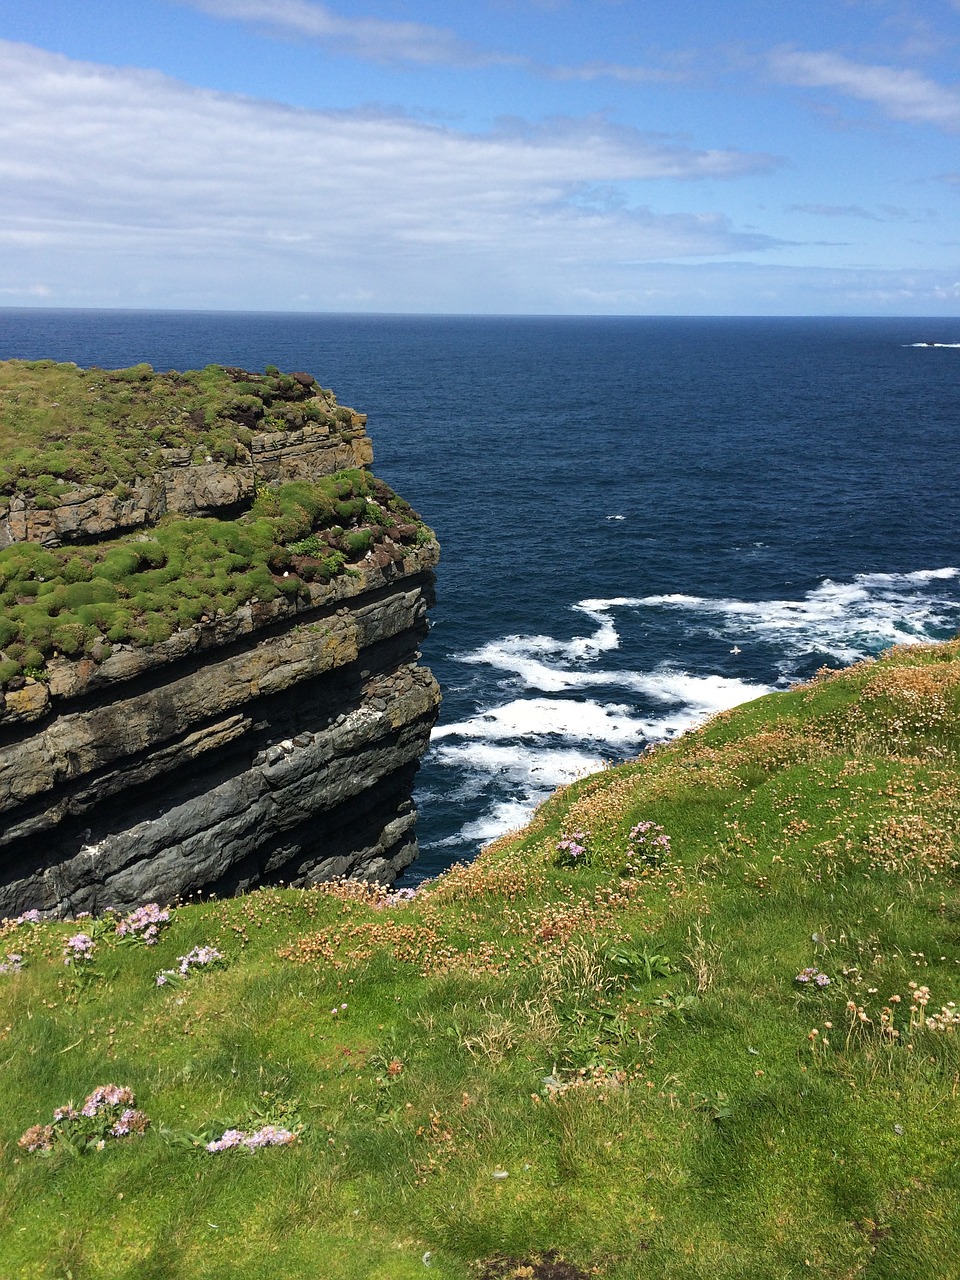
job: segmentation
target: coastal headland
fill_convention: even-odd
[[[207,893],[228,894],[262,883],[306,884],[343,875],[389,883],[417,854],[411,784],[439,707],[439,687],[418,660],[440,550],[430,528],[370,470],[373,454],[363,415],[342,405],[309,374],[222,368],[160,375],[145,365],[119,371],[13,360],[0,363],[0,913],[11,916],[33,908],[60,916]]]

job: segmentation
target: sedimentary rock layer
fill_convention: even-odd
[[[412,782],[440,704],[436,681],[417,661],[433,593],[436,540],[401,503],[393,515],[372,501],[371,547],[351,564],[340,553],[331,578],[303,581],[271,599],[251,599],[229,613],[216,610],[154,644],[89,642],[83,656],[45,652],[43,669],[9,679],[0,693],[0,916],[35,908],[54,914],[72,914],[206,893],[232,893],[264,881],[304,885],[344,874],[389,883],[417,854]],[[167,449],[164,468],[134,484],[132,494],[64,492],[52,508],[12,495],[1,541],[58,545],[108,542],[120,530],[155,525],[167,516],[236,516],[266,488],[368,466],[372,454],[362,415],[340,409],[339,430],[321,424],[254,437],[234,464],[192,464]],[[321,551],[291,560],[293,574],[318,564],[343,535],[318,527]],[[287,588],[291,573],[277,569],[276,581]]]

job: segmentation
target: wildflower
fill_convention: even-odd
[[[192,949],[187,955],[178,957],[176,970],[162,970],[156,977],[156,986],[163,986],[168,984],[171,978],[187,977],[193,968],[200,968],[215,964],[224,958],[221,952],[210,946],[199,946]]]
[[[30,909],[19,916],[14,920],[14,924],[18,925],[26,923],[33,924],[39,924],[41,920],[40,912],[35,909]]]
[[[555,862],[557,866],[569,867],[588,864],[589,858],[587,843],[589,839],[589,832],[576,831],[570,834],[564,833],[557,843],[556,848]]]
[[[18,1140],[18,1146],[29,1153],[34,1153],[40,1151],[48,1151],[52,1149],[54,1138],[54,1130],[52,1125],[35,1125],[28,1129]]]
[[[636,859],[655,869],[660,868],[670,853],[670,838],[659,824],[651,821],[643,821],[634,825],[628,835],[628,862]]]
[[[81,932],[69,938],[64,946],[64,964],[69,966],[70,964],[83,962],[91,958],[94,947],[94,940],[87,934]]]
[[[116,934],[121,937],[140,937],[146,945],[155,945],[158,940],[160,927],[170,922],[170,912],[162,908],[156,903],[149,903],[134,910],[116,924]]]
[[[824,988],[830,984],[831,980],[828,976],[815,967],[808,967],[796,975],[794,981],[803,986],[812,985],[820,989]]]
[[[191,967],[201,967],[213,964],[223,959],[222,953],[210,946],[200,946],[192,949],[186,956],[178,957],[178,970],[181,975],[186,976]]]
[[[130,1136],[142,1136],[150,1122],[146,1114],[134,1108],[135,1099],[131,1088],[110,1083],[97,1087],[88,1095],[79,1111],[70,1103],[57,1108],[53,1114],[53,1123],[45,1126],[37,1125],[26,1131],[19,1140],[18,1146],[29,1152],[44,1152],[52,1150],[57,1137],[69,1141],[71,1148],[104,1150],[107,1140]]]
[[[80,1114],[86,1117],[94,1117],[102,1110],[128,1104],[132,1104],[135,1100],[133,1092],[130,1088],[109,1084],[96,1088],[86,1099]]]
[[[7,953],[5,962],[0,963],[0,974],[13,973],[20,972],[23,967],[23,956],[19,953]]]
[[[238,1129],[227,1129],[220,1138],[207,1143],[205,1148],[208,1153],[215,1154],[231,1149],[243,1147],[251,1151],[267,1146],[290,1145],[298,1140],[296,1133],[284,1128],[268,1124],[250,1135]]]
[[[119,1138],[135,1134],[142,1135],[149,1124],[149,1118],[141,1111],[129,1108],[123,1111],[118,1121],[110,1128],[110,1135]]]

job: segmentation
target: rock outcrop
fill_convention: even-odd
[[[179,624],[158,643],[110,643],[109,622],[96,609],[132,609],[140,597],[127,583],[118,585],[119,605],[49,607],[53,637],[38,669],[26,666],[7,680],[0,701],[0,915],[11,916],[31,908],[62,915],[212,893],[229,894],[266,881],[301,885],[351,875],[389,883],[417,854],[411,786],[440,704],[437,682],[417,661],[433,590],[438,543],[406,505],[377,481],[376,500],[347,496],[331,519],[353,522],[352,530],[313,516],[313,535],[271,551],[272,599],[255,595],[228,611],[210,605],[192,625]],[[231,462],[195,461],[190,448],[165,448],[162,467],[115,492],[82,484],[40,504],[22,491],[9,495],[0,535],[0,572],[24,541],[47,548],[76,577],[74,546],[94,556],[84,573],[91,588],[104,582],[98,555],[119,543],[136,551],[146,529],[177,517],[239,519],[271,487],[366,471],[373,457],[362,415],[338,408],[336,421],[252,435]],[[54,587],[42,577],[8,609],[8,626],[29,627],[34,600],[72,600],[69,587]],[[70,617],[84,651],[67,654],[55,648],[59,618]],[[362,474],[351,493],[371,491]]]

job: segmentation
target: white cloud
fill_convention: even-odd
[[[449,29],[408,21],[390,21],[371,17],[345,18],[315,0],[181,0],[185,4],[217,17],[256,23],[275,31],[318,41],[355,56],[376,61],[469,66],[518,61],[507,56],[490,53],[460,39]]]
[[[913,70],[857,63],[833,52],[805,52],[781,48],[770,55],[769,64],[773,77],[782,83],[803,87],[831,89],[877,106],[891,118],[916,123],[930,124],[951,131],[960,128],[960,91],[945,87]]]
[[[505,53],[462,40],[449,28],[406,21],[398,22],[371,17],[345,18],[317,0],[178,0],[182,4],[222,19],[253,23],[269,33],[315,41],[332,51],[376,62],[473,68],[510,65],[552,79],[590,81],[606,78],[629,83],[683,83],[688,77],[684,71],[598,61],[569,66],[551,66],[520,55]]]
[[[790,205],[790,210],[819,216],[832,217],[852,217],[874,221],[881,221],[878,215],[859,205],[847,205],[843,206],[815,203]]]
[[[551,78],[562,81],[591,81],[601,79],[611,79],[627,83],[647,83],[678,84],[686,82],[689,78],[689,73],[670,69],[613,63],[601,61],[594,61],[586,63],[568,66],[544,66],[539,69]]]
[[[739,232],[720,214],[663,213],[646,208],[594,209],[582,197],[592,184],[629,184],[658,179],[730,178],[771,168],[770,156],[705,150],[594,119],[548,121],[536,126],[507,120],[491,133],[471,134],[374,111],[309,111],[184,85],[158,73],[81,63],[27,46],[0,42],[0,268],[9,286],[22,271],[24,280],[43,281],[60,300],[73,288],[113,279],[111,298],[216,306],[280,306],[307,293],[315,306],[339,296],[363,296],[384,310],[456,309],[477,294],[480,308],[514,309],[542,277],[572,280],[624,263],[761,250],[774,243],[760,234]]]

